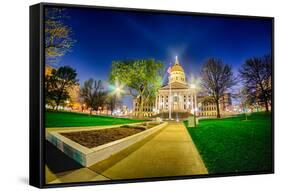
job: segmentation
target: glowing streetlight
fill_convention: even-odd
[[[120,87],[116,87],[114,91],[116,95],[117,94],[120,94],[121,92],[121,88]]]
[[[200,90],[200,86],[201,80],[200,78],[196,78],[195,76],[191,75],[190,82],[190,87],[194,95],[194,105],[193,112],[196,114],[198,110],[197,105],[197,95],[196,95],[199,90]]]
[[[121,90],[121,88],[120,87],[116,87],[115,91],[118,92],[122,91]]]
[[[114,85],[112,84],[113,85],[109,85],[110,95],[109,95],[111,98],[113,102],[112,101],[113,105],[113,108],[111,110],[113,111],[111,111],[113,115],[116,114],[116,109],[115,111],[116,105],[116,101],[120,99],[121,97],[121,96],[125,94],[124,85],[120,84],[117,80]]]
[[[190,88],[195,90],[196,89],[196,85],[195,84],[191,84],[190,87]]]
[[[190,87],[193,91],[193,95],[194,103],[192,106],[193,110],[194,120],[195,128],[196,126],[196,122],[197,108],[197,98],[196,91],[197,87],[196,84],[192,83],[191,85],[190,83]]]
[[[116,96],[117,98],[121,97],[122,94],[124,94],[124,88],[123,90],[124,86],[117,82],[115,82],[115,85],[111,88],[113,89],[112,94]]]
[[[196,90],[200,89],[200,87],[201,79],[197,77],[196,77],[193,75],[191,75],[190,82],[190,88]]]

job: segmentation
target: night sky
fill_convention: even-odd
[[[236,73],[240,65],[248,58],[256,56],[261,56],[271,53],[271,20],[251,19],[225,18],[218,17],[169,15],[160,14],[123,12],[76,8],[67,8],[66,11],[69,17],[64,22],[71,27],[74,33],[73,38],[77,41],[71,51],[59,59],[59,65],[69,65],[77,70],[80,84],[90,78],[107,80],[111,64],[113,60],[135,59],[142,58],[153,58],[163,61],[166,67],[178,56],[180,63],[184,67],[187,78],[192,74],[197,75],[202,65],[207,58],[212,57],[220,58],[226,63],[231,65]],[[126,104],[131,105],[127,99]]]

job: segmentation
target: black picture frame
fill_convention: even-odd
[[[29,11],[30,15],[30,80],[30,97],[29,101],[30,103],[30,122],[29,145],[30,150],[29,153],[29,184],[39,188],[47,188],[60,187],[93,185],[122,183],[143,182],[152,181],[175,180],[182,179],[205,178],[215,177],[238,176],[246,175],[267,174],[274,173],[274,17],[266,17],[242,15],[219,14],[207,13],[201,13],[177,11],[146,9],[141,9],[114,7],[110,7],[66,4],[46,3],[40,3],[31,6]],[[170,177],[148,178],[128,180],[114,180],[108,181],[86,182],[52,184],[45,184],[45,158],[44,147],[45,133],[44,126],[45,118],[44,114],[45,110],[44,105],[45,105],[44,94],[44,68],[45,64],[44,41],[44,7],[64,7],[106,10],[111,10],[127,12],[160,13],[175,15],[209,16],[212,17],[239,18],[249,19],[270,20],[272,23],[272,32],[271,39],[272,45],[271,49],[272,61],[272,84],[273,88],[272,95],[272,153],[272,169],[269,171],[254,172],[238,173],[214,174],[208,175],[197,175]]]

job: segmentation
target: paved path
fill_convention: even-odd
[[[194,145],[192,140],[183,123],[170,122],[161,132],[146,143],[138,149],[122,160],[105,170],[102,174],[103,175],[112,179],[142,178],[147,177],[174,176],[198,174],[206,174],[207,171],[203,162]]]
[[[101,165],[95,165],[89,168],[84,168],[77,170],[59,178],[60,179],[53,182],[78,181],[84,171],[87,178],[91,180],[125,179],[151,177],[172,176],[178,176],[200,174],[208,174],[207,170],[190,136],[182,122],[169,122],[168,126],[163,129],[155,136],[151,138],[137,148],[135,148],[128,153],[121,157],[116,162],[116,157]]]

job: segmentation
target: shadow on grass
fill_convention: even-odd
[[[45,159],[46,164],[50,170],[54,173],[58,173],[77,169],[82,168],[84,167],[66,155],[61,151],[54,146],[49,142],[46,139],[45,141],[45,150],[46,154]]]

